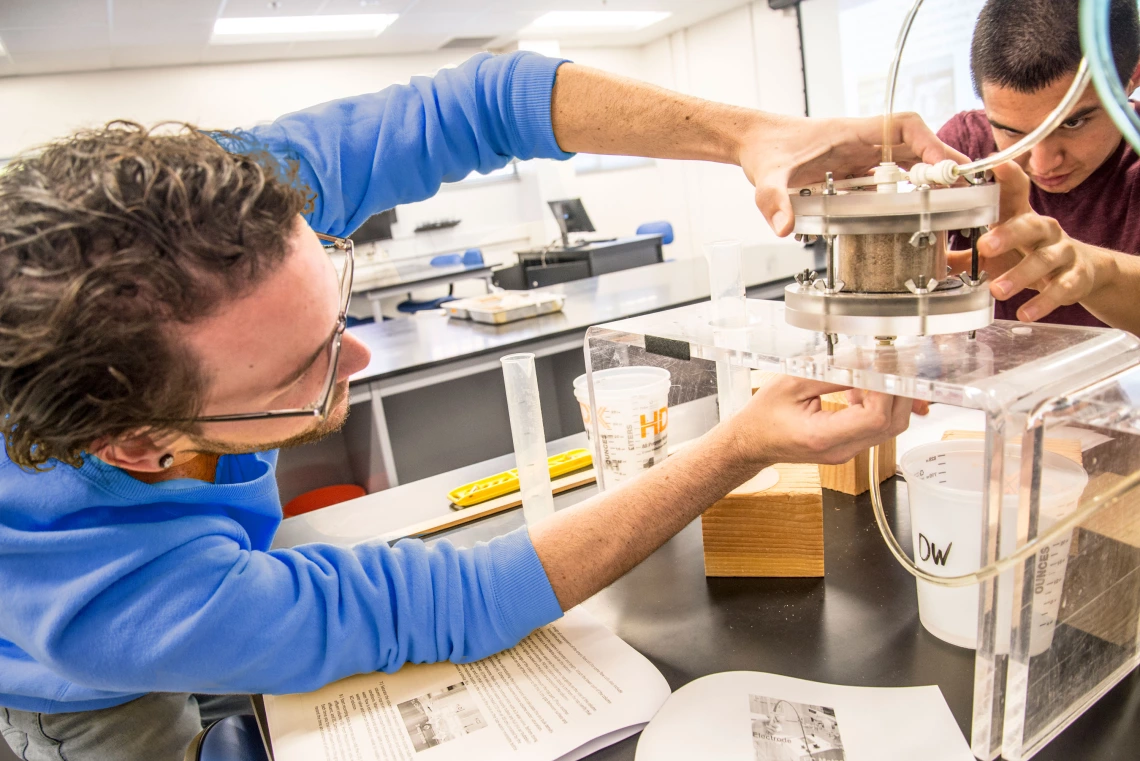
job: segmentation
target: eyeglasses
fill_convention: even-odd
[[[202,416],[195,418],[193,422],[226,422],[260,420],[276,418],[311,417],[326,419],[331,411],[343,335],[347,324],[347,315],[351,294],[354,269],[354,247],[351,239],[339,238],[318,233],[317,236],[325,250],[332,256],[343,255],[344,264],[340,274],[340,306],[336,324],[327,348],[328,366],[321,395],[314,403],[302,408],[284,409],[244,413]]]

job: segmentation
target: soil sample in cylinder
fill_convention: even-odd
[[[838,279],[844,282],[844,293],[910,293],[905,283],[909,280],[920,286],[932,279],[941,281],[947,277],[947,261],[946,257],[947,235],[945,231],[935,232],[935,244],[916,248],[909,243],[913,233],[894,233],[838,236]]]

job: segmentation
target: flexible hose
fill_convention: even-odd
[[[1031,150],[1064,122],[1091,81],[1114,123],[1135,150],[1140,153],[1140,117],[1132,107],[1124,90],[1112,57],[1109,32],[1111,0],[1080,0],[1080,31],[1082,48],[1085,54],[1068,91],[1059,104],[1039,126],[1007,149],[986,158],[958,166],[955,172],[958,177],[980,175]],[[893,110],[899,68],[907,39],[916,15],[924,0],[915,0],[900,30],[887,80],[887,90],[883,126],[882,162],[889,165],[893,158]],[[872,177],[836,181],[835,188],[842,189],[876,184]]]
[[[998,153],[983,159],[959,166],[956,173],[960,176],[965,176],[983,173],[998,165],[1014,159],[1031,150],[1065,121],[1081,97],[1090,80],[1090,65],[1087,57],[1081,61],[1073,82],[1063,99],[1044,121],[1035,129],[1013,145]]]
[[[925,0],[916,0],[905,18],[896,43],[892,64],[888,72],[883,127],[882,154],[882,164],[892,164],[893,154],[893,119],[894,103],[898,74],[902,56],[908,36],[916,15]]]
[[[953,177],[967,177],[983,174],[998,165],[1014,159],[1031,150],[1061,124],[1069,115],[1092,79],[1090,61],[1086,58],[1081,61],[1073,82],[1063,99],[1038,127],[1004,150],[991,156],[953,168]],[[873,176],[834,181],[835,189],[845,189],[878,184]],[[891,115],[888,111],[884,116],[885,132],[891,129]],[[888,140],[884,139],[884,158],[889,161]],[[819,189],[818,184],[807,188],[814,192]],[[1133,135],[1126,131],[1125,136],[1132,142]],[[1140,144],[1140,133],[1134,136]],[[802,189],[793,189],[789,192],[797,192]],[[1140,145],[1134,144],[1139,152]],[[1133,117],[1140,119],[1133,111]]]
[[[965,587],[993,578],[1009,570],[1068,533],[1106,505],[1116,501],[1120,496],[1140,483],[1140,473],[1126,480],[1113,489],[1090,500],[1059,521],[1049,529],[1011,554],[972,572],[956,576],[936,576],[918,567],[902,548],[890,527],[885,514],[878,477],[878,447],[871,447],[869,461],[870,494],[875,519],[881,534],[891,553],[907,572],[919,579],[942,587]]]
[[[1082,0],[1080,7],[1080,32],[1082,48],[1090,64],[1092,82],[1107,112],[1120,132],[1136,151],[1140,153],[1140,117],[1130,103],[1113,60],[1110,38],[1110,0]]]

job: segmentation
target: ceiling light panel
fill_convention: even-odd
[[[218,18],[215,22],[210,43],[214,45],[352,39],[363,39],[376,37],[398,18],[398,14],[348,14],[344,15],[276,16],[226,18]]]
[[[551,11],[533,21],[528,29],[549,32],[572,31],[638,31],[670,17],[671,12],[635,11]]]

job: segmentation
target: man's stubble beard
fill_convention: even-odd
[[[346,422],[350,409],[348,402],[348,379],[335,386],[332,407],[328,417],[307,430],[285,439],[249,444],[236,445],[232,443],[199,437],[195,437],[195,451],[201,454],[218,455],[235,455],[262,452],[277,449],[292,448],[319,441],[340,430]]]

